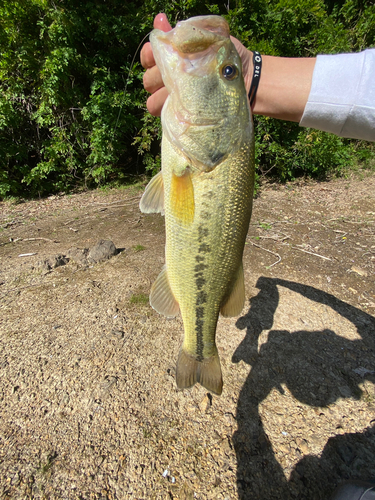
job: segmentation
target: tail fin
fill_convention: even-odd
[[[195,383],[199,383],[209,391],[215,394],[220,395],[222,391],[223,382],[219,357],[217,353],[213,356],[202,361],[199,361],[194,357],[188,354],[181,348],[177,362],[176,373],[176,379],[177,387],[181,389],[192,387]]]

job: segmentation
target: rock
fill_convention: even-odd
[[[80,265],[86,265],[88,264],[87,257],[89,250],[88,248],[81,249],[73,247],[68,250],[67,254],[69,258],[75,262]]]
[[[339,386],[338,388],[340,393],[342,397],[348,398],[352,396],[352,392],[350,388],[347,386]]]
[[[220,447],[222,451],[226,454],[230,454],[231,450],[231,447],[227,438],[224,438],[220,444]]]
[[[122,329],[118,329],[114,328],[111,332],[113,336],[114,336],[121,339],[122,338],[124,337],[124,331]]]
[[[290,447],[286,445],[282,444],[281,443],[278,447],[279,451],[281,451],[283,454],[287,454],[286,455],[290,453]]]
[[[206,394],[206,395],[199,404],[199,407],[202,412],[202,413],[206,413],[208,411],[212,404],[212,397],[210,394]]]
[[[49,259],[45,259],[44,261],[41,261],[37,263],[37,269],[39,268],[41,271],[47,273],[51,271],[52,269],[51,263]]]
[[[88,252],[88,262],[95,263],[107,260],[117,254],[117,250],[114,244],[111,240],[101,240]]]
[[[107,313],[110,317],[111,316],[115,315],[118,311],[117,307],[111,307],[107,309]]]
[[[309,449],[308,445],[305,440],[301,439],[302,438],[297,438],[296,441],[298,447],[301,452],[305,455],[309,453]]]
[[[65,265],[69,262],[70,259],[66,256],[62,254],[58,254],[38,263],[38,267],[42,269],[43,271],[48,272],[58,267]]]

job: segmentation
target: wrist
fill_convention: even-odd
[[[253,51],[252,64],[252,68],[253,68],[251,81],[250,85],[250,89],[248,93],[250,108],[253,109],[255,103],[257,91],[259,84],[261,75],[262,65],[262,58],[261,54],[257,51]]]
[[[284,58],[272,56],[263,56],[262,75],[260,80],[256,98],[253,109],[253,113],[286,120],[299,122],[302,116],[310,92],[312,77],[316,59],[314,58]]]

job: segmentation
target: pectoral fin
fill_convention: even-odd
[[[146,187],[145,191],[141,199],[140,204],[140,210],[144,213],[160,213],[164,216],[164,189],[162,173],[161,171],[156,175],[154,176]]]
[[[245,300],[245,294],[244,277],[243,266],[242,261],[237,272],[237,277],[231,292],[225,303],[221,307],[220,311],[222,316],[227,317],[231,317],[236,316],[240,314],[243,308]]]
[[[150,303],[153,308],[160,314],[162,314],[168,317],[174,317],[178,314],[179,310],[179,305],[177,301],[174,296],[169,283],[166,266],[165,265],[154,283],[151,288],[150,297]]]
[[[194,190],[190,172],[187,169],[184,174],[180,176],[178,176],[172,173],[171,188],[171,210],[174,217],[184,224],[189,224],[193,222],[194,218],[195,205],[194,198]]]

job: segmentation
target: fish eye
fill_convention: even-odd
[[[236,66],[231,64],[227,64],[222,67],[222,75],[223,75],[225,79],[230,80],[230,81],[233,80],[238,77],[239,72]]]

